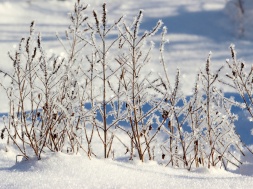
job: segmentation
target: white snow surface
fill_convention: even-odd
[[[143,163],[136,161],[130,163],[110,160],[94,159],[90,160],[80,155],[68,155],[60,153],[49,154],[40,161],[36,160],[23,161],[12,166],[11,167],[9,161],[13,158],[13,154],[1,151],[0,184],[0,188],[56,188],[76,188],[99,189],[116,188],[125,189],[132,188],[130,189],[148,188],[152,189],[173,188],[183,189],[189,188],[193,189],[202,188],[221,188],[225,189],[232,188],[253,188],[253,178],[251,177],[230,173],[220,169],[199,169],[189,172],[186,170],[169,168],[160,166],[155,162]]]
[[[68,155],[61,153],[48,154],[39,161],[35,159],[15,163],[17,151],[9,147],[6,153],[4,145],[0,145],[0,188],[76,188],[103,189],[110,188],[133,189],[148,188],[152,189],[167,188],[206,188],[245,188],[253,188],[253,169],[252,156],[248,155],[242,160],[247,163],[233,173],[218,169],[199,169],[191,171],[170,168],[159,165],[155,162],[141,163],[137,161],[130,162],[125,159],[107,160],[92,158],[91,160],[82,155]],[[205,61],[210,50],[213,52],[212,58],[214,66],[223,64],[227,58],[230,58],[229,45],[234,42],[239,58],[245,60],[247,66],[252,65],[253,55],[253,41],[246,37],[237,38],[234,24],[224,12],[226,1],[224,0],[131,0],[126,1],[108,0],[107,9],[112,20],[123,14],[130,20],[137,14],[139,9],[144,9],[143,30],[150,29],[160,18],[168,28],[168,37],[171,43],[166,48],[166,59],[168,63],[169,73],[174,77],[175,70],[179,67],[182,73],[183,88],[186,92],[191,93],[196,73],[200,68],[205,66]],[[64,30],[68,28],[69,21],[67,16],[73,7],[74,0],[59,1],[53,0],[34,0],[30,2],[25,0],[0,0],[0,67],[9,70],[11,63],[6,52],[15,50],[20,39],[28,35],[30,22],[35,19],[37,31],[41,32],[44,47],[50,53],[55,52],[63,54],[63,49],[55,36],[56,31],[64,37]],[[104,0],[88,0],[84,2],[90,4],[91,9],[99,9]],[[0,112],[7,112],[6,99],[0,97]],[[154,62],[153,70],[160,72],[158,62]],[[160,36],[155,36],[154,40],[158,46]],[[4,94],[1,88],[0,95]]]

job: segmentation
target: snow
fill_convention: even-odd
[[[124,157],[117,157],[116,160],[89,159],[83,155],[67,155],[63,153],[46,154],[40,161],[33,159],[26,161],[22,161],[17,157],[19,162],[15,164],[17,150],[10,147],[6,150],[4,144],[0,144],[0,188],[122,188],[180,188],[253,188],[253,157],[249,153],[241,160],[246,163],[240,169],[230,172],[219,169],[207,169],[201,168],[190,171],[165,167],[156,162],[141,163],[137,161],[130,162]],[[126,19],[130,20],[138,13],[139,9],[144,9],[144,15],[141,27],[143,31],[151,29],[160,18],[168,30],[169,45],[164,48],[170,74],[172,81],[178,67],[182,71],[183,89],[186,93],[191,94],[197,71],[204,66],[208,53],[212,51],[212,62],[213,66],[223,64],[230,55],[229,47],[231,43],[235,44],[238,57],[243,59],[248,67],[252,64],[253,54],[252,55],[253,43],[250,33],[252,26],[248,17],[245,21],[246,31],[245,36],[238,37],[236,26],[226,13],[225,9],[231,9],[231,6],[226,6],[224,0],[149,0],[132,0],[124,1],[110,0],[107,4],[108,14],[112,19],[117,18],[121,15],[126,15]],[[67,17],[73,6],[74,0],[59,1],[53,0],[34,0],[29,3],[25,0],[0,0],[0,55],[1,59],[0,66],[6,70],[10,69],[11,65],[6,51],[12,51],[17,48],[20,38],[28,35],[30,22],[35,19],[36,31],[41,32],[44,49],[48,49],[48,53],[58,53],[64,57],[64,50],[55,36],[56,31],[60,36],[64,36],[64,30],[68,28],[69,21]],[[102,0],[87,0],[91,9],[101,9]],[[249,131],[245,139],[250,135],[251,124],[242,121],[241,132]],[[1,94],[0,103],[0,112],[6,112],[8,105]],[[155,72],[162,72],[161,66],[157,66],[159,62],[154,62],[151,69]],[[154,36],[155,48],[159,45],[160,36]],[[98,152],[102,146],[95,144]],[[247,15],[251,15],[250,5]],[[158,51],[155,55],[159,56]],[[247,4],[252,1],[248,0]]]
[[[136,162],[128,163],[119,161],[95,159],[90,160],[80,155],[68,155],[60,153],[56,153],[43,157],[42,161],[31,160],[16,164],[10,167],[1,165],[0,178],[0,188],[83,188],[92,188],[96,189],[103,188],[107,189],[112,188],[131,188],[135,189],[142,188],[156,188],[158,189],[175,187],[180,189],[189,188],[193,189],[198,188],[221,188],[225,189],[230,188],[249,188],[253,187],[253,180],[251,177],[243,176],[231,173],[218,169],[199,169],[189,172],[187,170],[175,169],[161,166],[154,162],[144,163]],[[1,156],[6,153],[1,152]]]
[[[241,10],[239,1],[237,0],[230,0],[226,5],[225,9],[227,14],[233,21],[232,27],[233,26],[235,30],[235,34],[236,34],[241,37],[247,37],[247,39],[253,39],[252,31],[253,27],[252,21],[253,9],[253,5],[251,0],[243,0],[241,4],[243,8]]]

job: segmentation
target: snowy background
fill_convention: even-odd
[[[124,14],[129,21],[138,13],[139,9],[144,9],[144,17],[141,29],[150,30],[158,20],[162,19],[168,30],[169,45],[164,49],[170,75],[174,75],[177,68],[181,68],[183,83],[183,89],[186,93],[191,94],[197,71],[205,66],[205,62],[209,52],[212,51],[212,64],[214,68],[222,65],[230,55],[229,47],[231,43],[235,44],[239,59],[243,59],[248,67],[252,66],[253,54],[253,34],[251,19],[253,19],[253,2],[248,0],[245,12],[245,18],[238,19],[236,6],[226,0],[129,0],[124,2],[117,0],[107,0],[108,13],[112,20]],[[191,174],[185,170],[176,170],[160,166],[153,162],[144,165],[138,162],[129,163],[107,160],[89,160],[80,156],[71,157],[61,154],[54,154],[49,158],[45,157],[42,161],[30,161],[24,164],[15,164],[15,149],[10,149],[8,153],[4,152],[4,148],[0,145],[0,188],[109,188],[202,188],[248,188],[253,187],[253,178],[244,175],[251,175],[252,164],[248,163],[234,174],[217,169],[205,170],[197,170]],[[34,0],[30,2],[23,0],[0,1],[0,68],[8,69],[11,65],[7,52],[15,50],[21,37],[27,36],[31,21],[35,20],[37,31],[41,32],[44,48],[48,49],[48,53],[58,53],[64,55],[64,50],[55,35],[63,36],[69,24],[68,14],[73,8],[74,0],[65,1],[47,0]],[[241,116],[237,124],[237,130],[246,144],[253,144],[253,137],[249,134],[253,124],[247,121],[244,112],[237,110],[233,110]],[[94,9],[99,10],[104,0],[88,0],[84,2],[90,4],[90,10]],[[0,112],[5,113],[7,109],[6,99],[0,98]],[[161,71],[158,62],[153,62],[153,69],[157,72]],[[160,36],[155,36],[154,41],[159,45]],[[240,27],[244,28],[244,33],[240,33]],[[250,161],[250,158],[245,158],[245,161]],[[239,172],[244,176],[238,175]]]

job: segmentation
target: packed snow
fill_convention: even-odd
[[[14,166],[5,165],[1,165],[0,178],[0,188],[78,188],[97,189],[104,188],[108,189],[115,188],[124,189],[131,188],[135,189],[142,188],[157,188],[162,189],[175,187],[180,189],[193,188],[191,189],[205,188],[209,189],[214,188],[221,188],[225,189],[234,188],[253,188],[253,181],[252,177],[244,176],[227,172],[220,169],[200,169],[190,172],[186,170],[167,168],[169,167],[162,167],[155,162],[143,163],[136,161],[129,163],[119,161],[95,159],[90,160],[79,155],[71,156],[59,153],[56,153],[43,158],[41,161],[35,160],[31,160],[24,162],[15,164]],[[6,153],[1,152],[1,159],[7,159]]]
[[[227,171],[217,168],[208,169],[200,168],[189,171],[182,169],[174,169],[163,166],[158,162],[151,161],[142,163],[136,160],[129,162],[127,156],[121,156],[122,152],[118,151],[120,144],[115,143],[115,158],[104,160],[98,152],[98,158],[88,159],[85,155],[81,154],[48,153],[43,155],[41,160],[31,158],[27,161],[18,156],[18,150],[1,142],[0,147],[0,188],[104,188],[127,188],[180,188],[253,188],[253,155],[245,150],[246,156],[241,159],[244,163],[240,168]],[[177,68],[181,69],[183,84],[183,90],[191,95],[197,71],[205,66],[206,59],[212,50],[212,66],[224,64],[226,59],[231,58],[229,47],[231,43],[235,44],[238,57],[244,60],[247,67],[252,65],[253,56],[252,25],[250,21],[253,17],[251,0],[245,1],[248,5],[243,19],[243,25],[237,24],[238,18],[233,16],[232,12],[236,9],[232,1],[228,3],[224,0],[147,0],[131,0],[125,1],[111,0],[107,2],[108,15],[113,20],[124,14],[129,21],[138,13],[139,9],[144,9],[144,18],[141,26],[141,30],[150,30],[160,18],[167,27],[168,33],[169,45],[165,48],[168,71],[173,80]],[[8,70],[12,66],[7,53],[15,50],[21,38],[27,36],[31,21],[35,20],[37,31],[41,33],[44,47],[48,53],[58,53],[64,56],[64,49],[56,37],[56,33],[61,37],[70,24],[68,17],[73,8],[74,0],[59,1],[55,0],[0,0],[0,67]],[[240,118],[238,131],[247,144],[253,144],[251,137],[252,122],[247,121],[247,113],[237,110]],[[90,4],[89,10],[95,9],[100,10],[103,0],[88,0],[84,2]],[[8,105],[5,98],[0,98],[0,112],[5,114],[8,110]],[[151,69],[156,72],[163,72],[159,62],[154,62]],[[93,149],[99,151],[102,146],[97,136]],[[159,46],[160,34],[154,37],[155,47]],[[159,56],[158,48],[155,56]],[[240,32],[243,26],[244,33]],[[5,92],[1,89],[1,95]]]

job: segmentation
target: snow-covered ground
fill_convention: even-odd
[[[244,159],[249,162],[233,174],[219,169],[206,170],[202,169],[190,172],[161,166],[154,162],[146,163],[105,160],[94,159],[90,160],[80,155],[71,156],[62,154],[48,155],[40,161],[33,160],[15,164],[15,150],[10,148],[6,153],[4,146],[0,146],[0,188],[123,188],[223,188],[253,188],[252,167],[250,157]],[[141,28],[145,30],[150,30],[158,20],[162,19],[168,30],[169,45],[165,48],[165,56],[169,69],[169,73],[173,79],[177,68],[181,68],[183,83],[183,90],[190,94],[194,83],[197,71],[204,66],[209,51],[213,51],[212,60],[213,67],[221,66],[230,55],[229,46],[234,42],[239,58],[245,60],[247,66],[252,65],[253,55],[253,42],[250,37],[238,37],[236,27],[227,15],[225,8],[226,0],[137,0],[120,1],[116,0],[108,0],[107,4],[108,14],[111,19],[115,19],[123,14],[130,20],[137,14],[139,9],[144,9],[144,17]],[[44,47],[50,53],[55,52],[63,54],[64,50],[55,36],[56,31],[60,36],[64,36],[64,30],[69,26],[68,13],[72,11],[74,0],[59,1],[53,0],[32,0],[29,4],[28,0],[0,0],[0,68],[8,69],[11,65],[7,52],[15,49],[21,37],[27,36],[29,32],[29,25],[33,19],[36,23],[36,30],[41,32]],[[239,112],[242,119],[238,121],[239,128],[238,130],[248,144],[252,142],[249,130],[253,127],[252,123],[243,120],[244,112]],[[101,9],[102,0],[88,0],[84,2],[90,3],[90,9]],[[7,112],[6,99],[0,98],[0,112]],[[160,72],[159,62],[154,62],[153,69]],[[155,35],[154,40],[158,46],[160,37]],[[239,172],[244,176],[238,175]],[[155,56],[159,56],[158,52]]]
[[[19,163],[10,168],[8,164],[1,163],[0,174],[0,188],[53,188],[57,189],[62,188],[105,189],[137,189],[144,188],[157,189],[176,188],[180,189],[219,188],[227,189],[234,188],[253,188],[253,178],[231,173],[218,169],[213,169],[209,170],[205,169],[200,169],[195,171],[189,172],[185,170],[175,169],[160,166],[154,162],[150,162],[145,164],[138,162],[127,163],[109,160],[100,160],[94,159],[90,160],[81,156],[72,156],[61,154],[56,154],[50,155],[50,158],[44,158],[41,161],[33,160],[26,162]],[[7,153],[1,153],[1,159],[7,158],[3,155]]]

